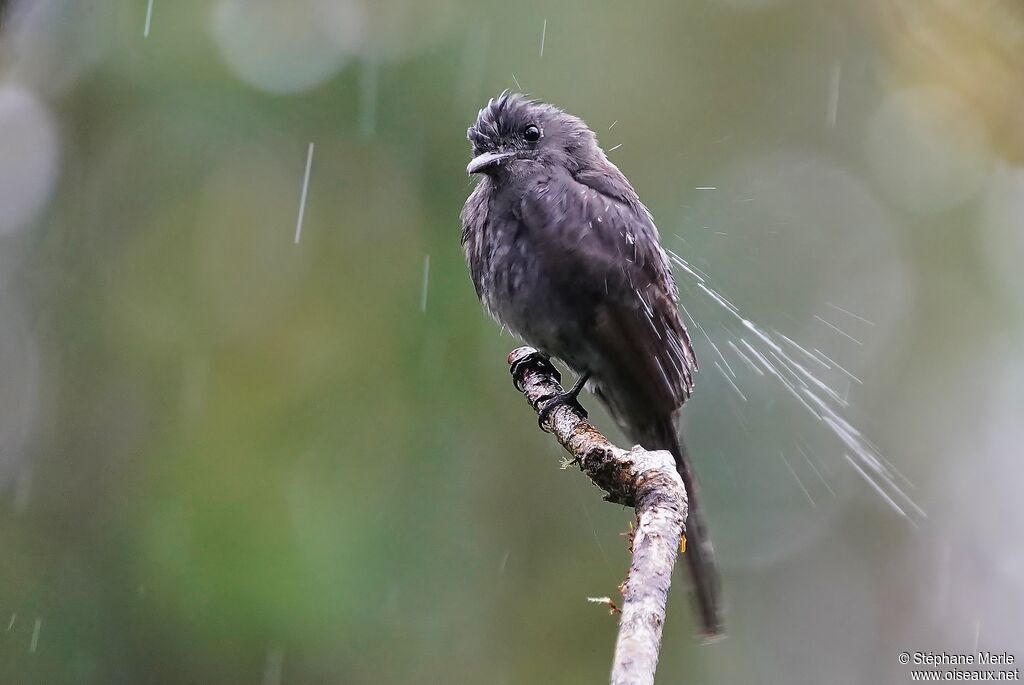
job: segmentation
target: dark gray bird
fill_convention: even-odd
[[[671,451],[689,496],[686,559],[691,572],[702,630],[708,636],[721,634],[722,622],[718,574],[689,456],[675,426],[680,409],[691,393],[697,364],[688,334],[677,306],[678,290],[651,216],[624,175],[610,162],[584,121],[555,107],[505,91],[482,108],[468,134],[474,156],[466,171],[482,177],[463,208],[461,239],[477,294],[490,315],[532,346],[568,365],[579,377],[572,390],[546,404],[545,411],[575,399],[585,383],[605,405],[627,435],[646,448]]]

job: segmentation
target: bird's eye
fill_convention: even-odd
[[[523,131],[523,137],[528,142],[537,142],[541,137],[541,131],[539,127],[533,124],[530,124],[525,127]]]

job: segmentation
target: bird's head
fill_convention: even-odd
[[[471,143],[474,157],[467,167],[468,174],[499,175],[526,171],[541,165],[561,165],[571,170],[581,169],[603,155],[592,132],[582,120],[551,105],[528,99],[519,94],[505,91],[480,110],[475,123],[468,129],[467,136]]]

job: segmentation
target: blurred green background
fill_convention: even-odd
[[[458,213],[471,188],[465,130],[490,95],[517,88],[583,116],[655,214],[665,242],[756,325],[828,357],[815,371],[850,404],[842,414],[894,467],[884,497],[857,471],[844,442],[775,380],[732,352],[745,328],[684,270],[677,273],[703,369],[685,418],[725,575],[730,639],[698,646],[682,573],[673,586],[659,683],[896,683],[910,680],[899,651],[1007,649],[1024,659],[1024,507],[1021,492],[1024,397],[1024,10],[1018,2],[875,0],[698,0],[625,3],[462,2],[455,0],[135,1],[37,0],[5,3],[0,36],[0,675],[1,683],[596,683],[606,679],[617,622],[585,597],[616,594],[628,562],[624,537],[632,512],[606,503],[580,473],[558,468],[562,454],[511,386],[504,355],[518,343],[485,318],[475,299],[459,244]],[[295,237],[309,143],[315,144],[300,238]],[[927,515],[914,514],[893,488],[902,489]],[[621,440],[590,398],[597,423]]]

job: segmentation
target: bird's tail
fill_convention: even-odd
[[[675,459],[677,467],[688,496],[688,515],[685,528],[686,538],[684,557],[693,582],[696,605],[704,636],[709,639],[723,635],[723,623],[719,574],[712,545],[700,502],[699,488],[687,448],[679,436],[673,418],[667,418],[654,426],[641,442],[646,449],[661,449],[670,451]]]

